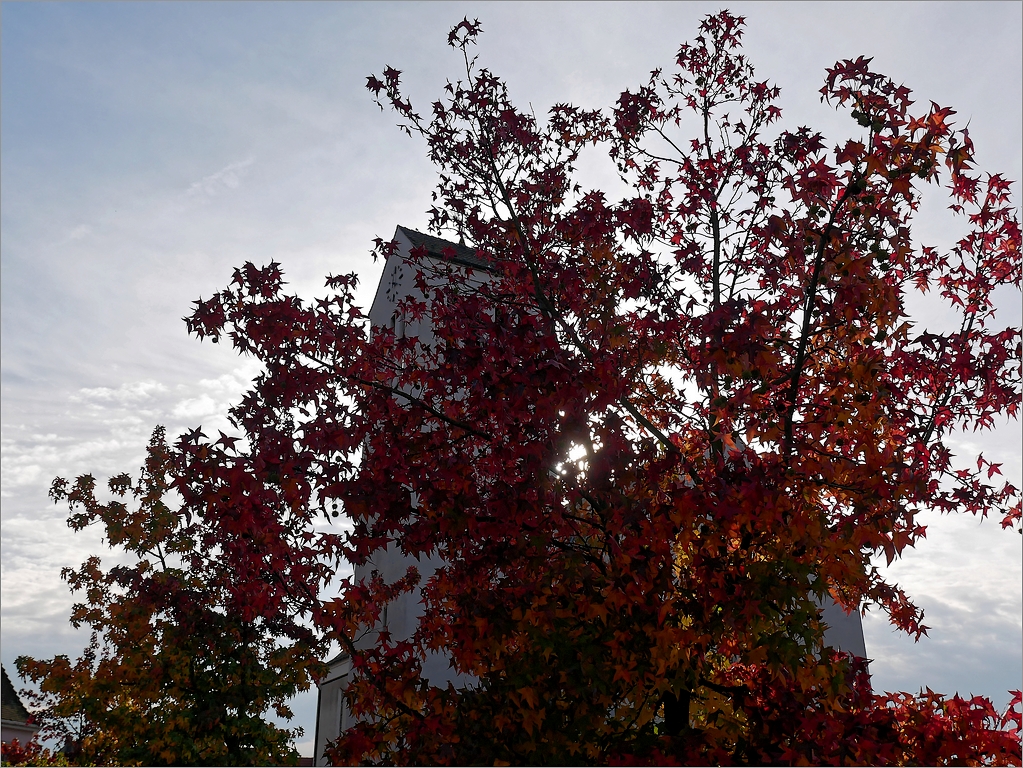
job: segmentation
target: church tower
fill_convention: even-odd
[[[413,250],[422,248],[426,254],[424,268],[454,265],[465,269],[473,279],[486,279],[488,265],[477,258],[474,249],[399,226],[393,238],[400,246],[386,260],[369,314],[371,326],[391,328],[399,337],[414,336],[427,343],[434,337],[428,321],[407,324],[397,316],[396,307],[400,301],[410,296],[425,298],[415,285],[417,268],[410,265]],[[343,701],[343,693],[349,678],[351,663],[347,653],[342,653],[328,662],[329,672],[319,683],[314,757],[316,765],[326,765],[323,755],[325,746],[349,726],[349,716]],[[381,621],[394,640],[408,639],[414,633],[422,610],[417,591],[399,597],[387,606]],[[403,576],[410,565],[415,565],[424,582],[441,563],[435,558],[412,560],[393,546],[376,554],[368,568],[377,570],[386,581],[395,581]],[[423,663],[423,677],[442,687],[449,681],[457,686],[470,683],[469,678],[455,674],[444,655],[434,654]],[[373,633],[369,633],[365,642],[372,642]],[[361,569],[356,569],[355,578],[359,578]]]

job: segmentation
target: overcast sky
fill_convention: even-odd
[[[623,89],[639,86],[656,66],[670,67],[679,44],[695,36],[699,18],[723,6],[705,3],[69,3],[3,3],[0,7],[0,145],[2,302],[2,661],[10,672],[17,655],[79,654],[87,638],[67,625],[71,599],[58,571],[103,551],[98,532],[72,534],[45,494],[53,477],[91,472],[101,477],[138,468],[152,426],[164,423],[172,436],[195,425],[216,429],[255,370],[223,345],[202,344],[187,336],[182,319],[192,301],[227,285],[233,266],[277,260],[301,296],[321,294],[325,273],[360,273],[365,305],[380,275],[368,254],[373,236],[390,237],[397,223],[424,230],[434,176],[422,144],[401,134],[364,89],[365,78],[389,65],[399,68],[414,102],[426,107],[458,73],[459,59],[445,44],[446,32],[465,15],[482,21],[481,62],[508,80],[513,98],[541,114],[556,101],[608,107]],[[853,122],[818,102],[825,69],[840,58],[872,55],[874,68],[909,86],[920,100],[954,107],[976,142],[981,169],[1021,178],[1021,3],[732,3],[729,8],[747,17],[746,50],[761,77],[779,83],[786,126],[812,125],[834,141],[855,134]],[[864,624],[875,689],[985,694],[1004,707],[1008,689],[1020,687],[1023,615],[1021,537],[987,520],[928,517],[928,539],[888,570],[924,607],[932,635],[918,644],[898,637],[873,613]],[[1018,485],[1022,480],[1018,421],[991,433],[969,434],[955,443],[962,456],[983,450]],[[958,230],[934,209],[921,217],[920,240],[947,248]],[[295,703],[303,754],[311,754],[315,693]],[[585,183],[609,183],[609,166],[592,157],[585,166]],[[1006,324],[1020,324],[1020,299],[1003,294]],[[919,316],[940,325],[941,317],[921,302]]]

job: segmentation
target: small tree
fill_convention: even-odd
[[[232,449],[236,440],[222,436],[216,444],[206,443],[198,430],[182,437],[174,449],[167,445],[160,427],[150,442],[146,464],[137,483],[124,474],[109,481],[115,501],[100,503],[92,476],[81,476],[73,485],[58,478],[51,489],[52,499],[69,503],[71,527],[77,530],[94,523],[102,523],[108,543],[130,555],[135,562],[103,570],[99,557],[92,557],[77,570],[65,569],[62,574],[73,591],[85,594],[85,601],[73,607],[72,624],[92,629],[92,642],[75,664],[62,655],[48,661],[18,658],[18,673],[42,687],[32,697],[46,737],[62,741],[67,758],[88,764],[147,765],[219,765],[296,764],[298,756],[289,742],[302,732],[278,728],[264,718],[268,709],[289,718],[288,698],[309,687],[328,648],[320,633],[301,621],[328,575],[320,561],[333,537],[309,535],[298,488],[280,478],[280,467],[262,462],[258,467]]]
[[[482,284],[453,269],[440,281],[420,268],[417,282],[427,301],[407,299],[398,308],[410,321],[430,316],[432,341],[369,330],[353,299],[354,276],[328,278],[333,294],[310,305],[286,294],[278,265],[241,267],[228,288],[195,306],[188,329],[257,357],[266,369],[231,415],[246,438],[240,447],[191,432],[171,450],[156,441],[164,485],[182,494],[180,513],[150,502],[148,485],[138,486],[141,522],[173,517],[184,536],[174,550],[189,562],[174,578],[216,584],[235,638],[258,616],[258,637],[299,637],[298,616],[309,615],[320,633],[288,648],[312,670],[304,650],[334,639],[351,653],[355,675],[346,695],[357,722],[329,752],[337,761],[472,763],[1007,763],[1019,760],[1019,696],[1001,717],[986,700],[872,693],[863,662],[825,648],[819,605],[831,597],[852,611],[876,605],[917,639],[926,632],[919,609],[870,564],[878,552],[891,561],[923,535],[919,510],[1001,515],[1005,528],[1020,525],[1019,493],[989,464],[959,468],[944,441],[953,429],[990,427],[996,415],[1018,416],[1020,330],[994,326],[993,290],[1019,283],[1019,229],[1002,176],[972,176],[972,143],[943,107],[913,115],[908,90],[869,70],[869,59],[841,62],[828,72],[823,98],[853,115],[859,135],[828,150],[823,137],[805,128],[768,135],[779,116],[778,89],[758,80],[739,50],[743,20],[723,11],[704,20],[694,44],[681,46],[674,75],[658,72],[605,113],[558,104],[544,123],[514,107],[502,82],[467,54],[481,27],[465,19],[449,35],[466,68],[425,121],[404,97],[394,68],[367,84],[426,144],[440,172],[432,228],[463,233],[492,269]],[[140,666],[125,651],[163,631],[169,653],[188,639],[175,618],[119,644],[129,603],[103,596],[110,579],[131,596],[163,570],[141,565],[133,572],[76,571],[69,578],[94,590],[96,612],[78,611],[112,643],[113,667],[128,674]],[[937,182],[947,172],[951,209],[971,230],[949,253],[914,245],[910,231],[920,183]],[[635,193],[616,204],[572,181],[580,151],[588,144],[605,148]],[[398,595],[420,589],[424,613],[412,638],[380,637],[370,649],[356,642]],[[962,320],[956,333],[918,331],[906,316],[904,295],[933,286]],[[444,563],[424,581],[415,570],[388,584],[368,564],[387,546]],[[115,530],[126,509],[96,503],[88,477],[54,490]],[[421,675],[423,661],[435,651],[477,682],[463,689],[433,686]],[[314,598],[342,556],[361,568],[335,601]],[[343,542],[313,533],[313,518],[344,514],[355,527]],[[109,693],[90,722],[110,723],[95,742],[140,732],[103,718],[120,710]],[[84,691],[100,676],[89,671],[63,689]],[[261,661],[261,690],[284,665]],[[53,664],[37,668],[45,690],[57,678]],[[240,646],[234,639],[210,657],[210,667]],[[153,551],[144,522],[136,552]],[[214,565],[230,554],[230,584]]]

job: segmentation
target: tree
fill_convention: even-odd
[[[398,307],[407,320],[430,319],[432,339],[369,328],[353,297],[355,275],[328,278],[331,295],[310,304],[286,293],[279,265],[241,267],[229,287],[195,306],[188,329],[260,359],[265,369],[232,415],[245,439],[237,444],[192,433],[167,452],[167,486],[181,493],[183,518],[208,527],[210,552],[230,541],[252,574],[238,599],[287,595],[259,616],[309,616],[321,640],[336,640],[351,654],[356,677],[345,693],[357,722],[330,751],[335,760],[407,763],[1018,763],[1021,697],[1001,716],[987,700],[872,693],[864,661],[824,648],[819,604],[830,595],[851,611],[875,606],[917,639],[926,633],[921,611],[870,564],[876,552],[894,560],[925,533],[915,519],[921,509],[1000,516],[1006,529],[1020,526],[1019,494],[990,463],[959,467],[944,441],[954,429],[990,427],[996,415],[1018,417],[1020,330],[996,328],[992,291],[1020,284],[1019,232],[1006,179],[973,174],[969,133],[954,130],[948,107],[911,113],[910,93],[856,59],[830,68],[821,96],[856,120],[858,136],[833,147],[806,127],[769,136],[780,114],[777,88],[758,80],[740,50],[743,19],[724,12],[705,18],[694,43],[681,46],[673,75],[655,71],[646,85],[623,94],[609,113],[557,104],[544,122],[513,107],[503,82],[468,55],[481,26],[465,19],[447,40],[464,57],[465,73],[423,119],[404,95],[394,68],[368,80],[370,91],[401,116],[404,131],[423,137],[440,174],[430,226],[464,235],[491,269],[482,281],[452,267],[438,275],[420,265],[416,281],[426,300],[406,299]],[[949,253],[914,245],[911,229],[921,183],[937,183],[945,173],[951,208],[971,230]],[[607,151],[635,192],[617,203],[572,181],[581,150],[588,145]],[[425,612],[413,637],[360,642],[396,597],[420,589]],[[934,288],[961,320],[958,332],[915,329],[904,308],[906,292]],[[386,546],[443,563],[424,580],[414,567],[390,584],[371,569],[371,558]],[[477,682],[463,689],[434,687],[422,675],[423,661],[435,651]],[[342,557],[360,568],[333,601],[313,599]],[[313,518],[345,515],[354,528],[344,538],[313,538]],[[273,563],[297,553],[310,570],[300,578]],[[252,515],[227,530],[215,522],[240,505]],[[243,533],[273,528],[272,544]],[[114,631],[104,607],[93,626]],[[394,244],[377,241],[377,254],[394,254]]]
[[[50,490],[54,501],[68,501],[72,529],[102,523],[109,546],[122,549],[135,562],[103,570],[98,556],[62,574],[73,591],[84,593],[85,602],[74,606],[71,622],[92,628],[92,641],[76,664],[61,655],[49,661],[18,658],[18,672],[42,688],[32,698],[43,724],[43,735],[63,742],[66,757],[86,764],[201,765],[296,764],[298,756],[289,742],[302,732],[279,728],[263,719],[268,709],[289,718],[288,698],[309,687],[328,648],[321,635],[301,620],[327,574],[321,559],[337,537],[311,534],[293,480],[281,480],[281,467],[232,452],[234,437],[208,444],[197,430],[182,437],[174,448],[167,446],[162,428],[154,430],[145,467],[136,483],[126,474],[109,480],[114,501],[100,503],[92,476],[79,477],[73,485],[58,477]],[[130,497],[132,507],[117,499]]]

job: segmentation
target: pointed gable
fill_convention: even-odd
[[[0,671],[2,671],[2,683],[0,703],[2,707],[2,720],[9,721],[26,723],[30,715],[18,696],[16,691],[5,669],[0,666]]]

